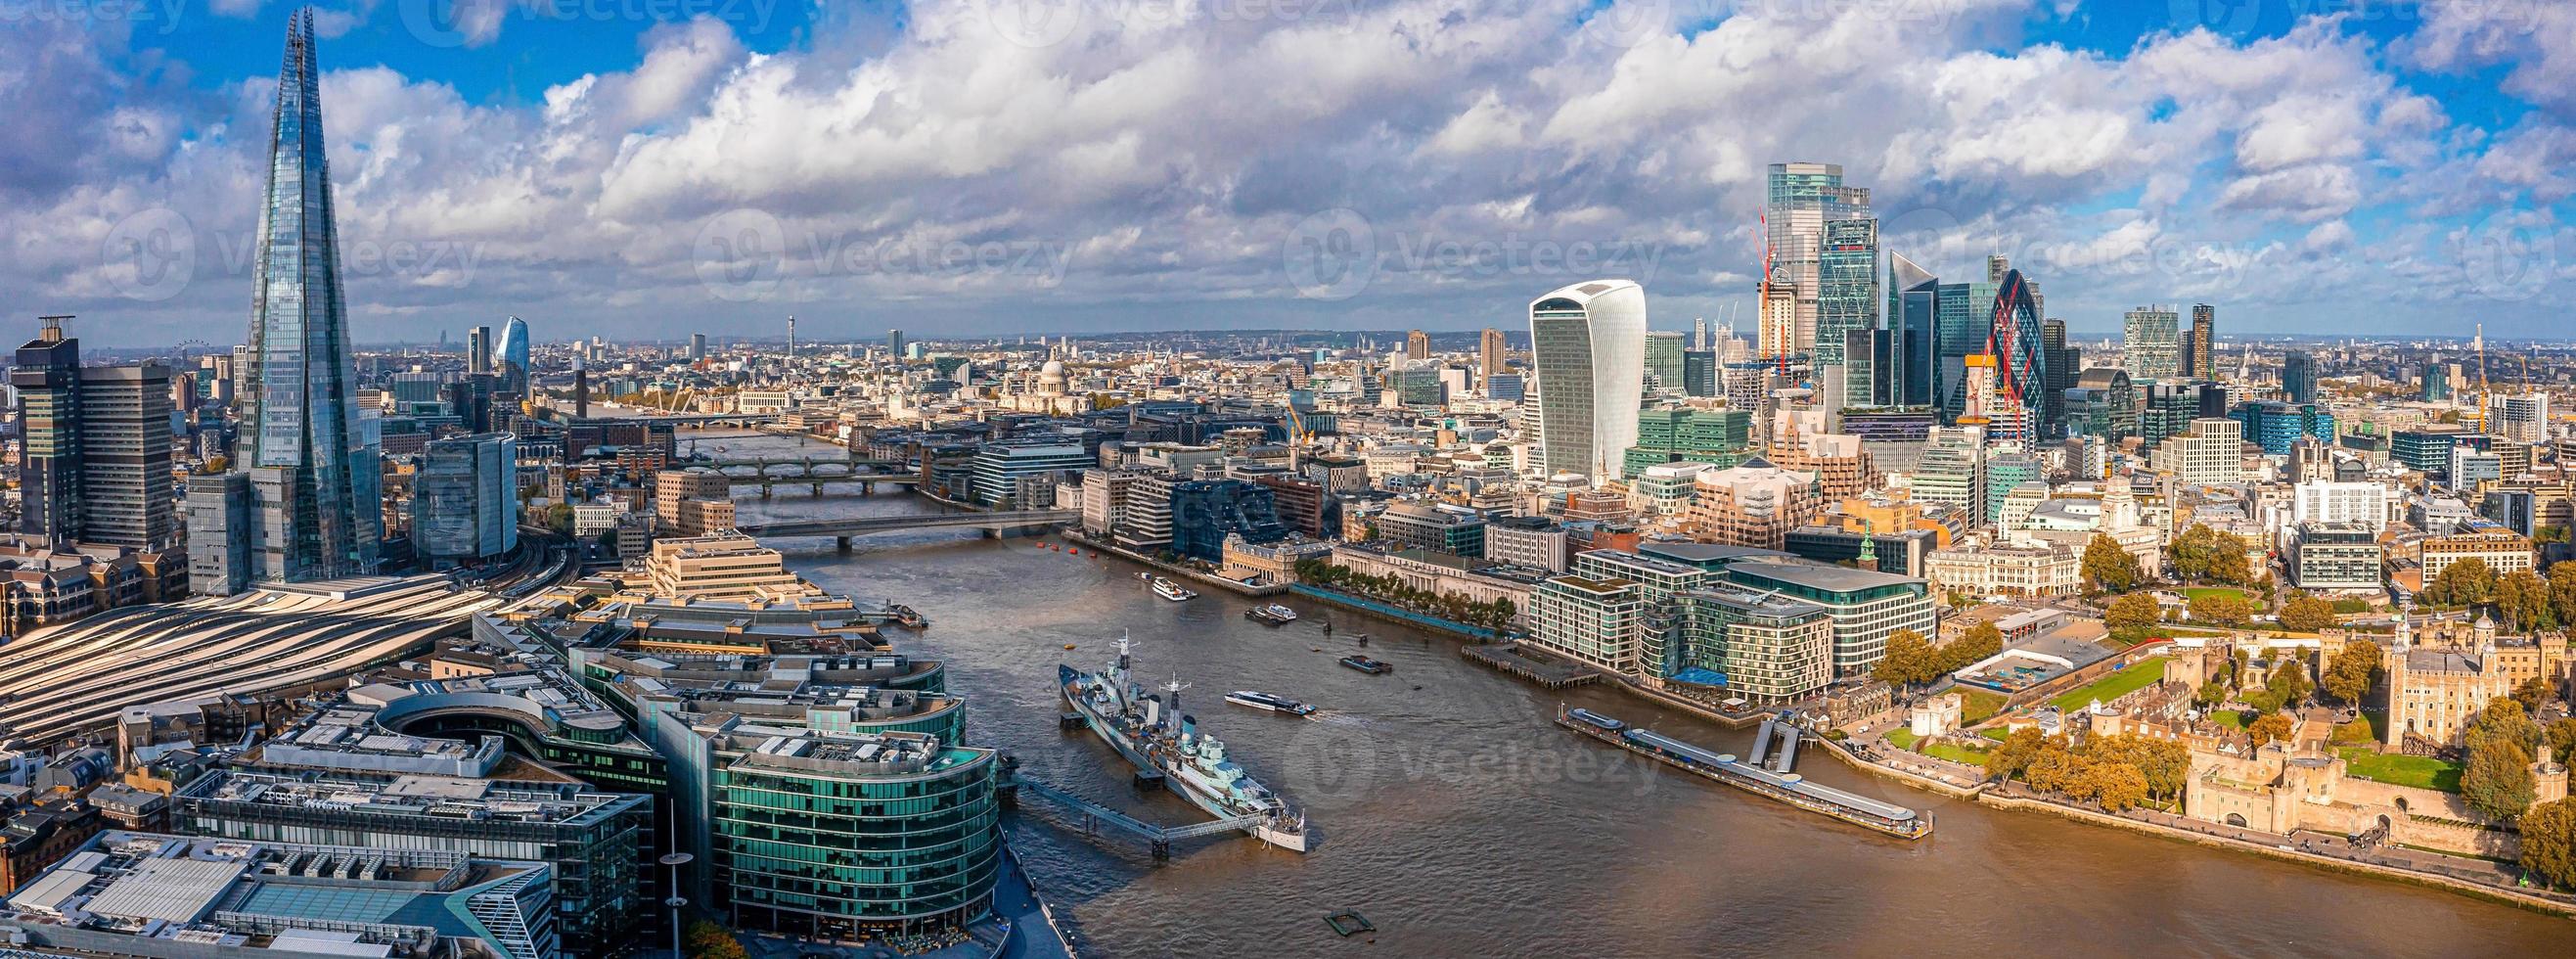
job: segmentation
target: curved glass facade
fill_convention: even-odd
[[[751,754],[715,772],[710,843],[723,907],[739,926],[843,937],[867,927],[907,927],[968,921],[984,911],[996,880],[1001,855],[994,752],[945,747],[918,773],[866,776],[857,766]]]
[[[503,395],[513,399],[523,399],[528,395],[530,379],[530,334],[527,322],[516,316],[510,316],[494,350],[494,367],[500,379],[500,388]]]
[[[1533,300],[1530,308],[1541,467],[1548,473],[1584,473],[1597,483],[1619,476],[1626,449],[1637,444],[1637,419],[1641,405],[1647,316],[1642,286],[1629,280],[1594,280],[1569,286]]]

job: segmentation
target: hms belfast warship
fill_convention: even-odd
[[[1175,681],[1154,694],[1130,679],[1131,645],[1122,637],[1114,665],[1104,672],[1085,673],[1070,666],[1059,665],[1060,694],[1090,729],[1139,769],[1159,772],[1168,787],[1203,810],[1221,819],[1256,817],[1242,828],[1267,843],[1299,852],[1308,851],[1310,837],[1304,819],[1271,790],[1229,759],[1222,742],[1198,729],[1195,719],[1180,710],[1178,695],[1183,685]]]

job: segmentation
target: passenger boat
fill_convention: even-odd
[[[1258,709],[1306,717],[1315,711],[1314,707],[1294,700],[1256,691],[1240,690],[1229,693],[1225,698],[1227,702]]]
[[[1225,744],[1200,730],[1194,718],[1181,711],[1179,693],[1185,686],[1175,680],[1154,694],[1130,679],[1131,644],[1122,637],[1111,669],[1088,673],[1060,664],[1059,683],[1063,699],[1083,723],[1138,769],[1159,772],[1165,786],[1214,817],[1244,822],[1243,830],[1265,842],[1298,852],[1308,851],[1310,836],[1304,817],[1227,756]]]
[[[1158,595],[1170,601],[1179,602],[1195,598],[1198,594],[1181,586],[1170,580],[1158,577],[1153,580],[1152,590]]]
[[[1363,655],[1355,654],[1340,658],[1339,662],[1347,667],[1373,675],[1380,675],[1391,671],[1391,665]]]

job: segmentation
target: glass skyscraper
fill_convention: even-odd
[[[1889,357],[1877,375],[1891,385],[1886,397],[1886,406],[1931,406],[1939,395],[1936,388],[1936,330],[1940,298],[1938,278],[1900,255],[1889,255],[1889,334],[1886,345]]]
[[[2180,377],[2179,315],[2173,310],[2148,307],[2127,311],[2124,315],[2122,354],[2123,366],[2133,380],[2172,381]]]
[[[494,350],[493,369],[499,375],[502,395],[513,400],[522,399],[528,394],[530,381],[530,337],[528,324],[516,315],[510,316]]]
[[[381,535],[379,452],[357,407],[318,91],[312,12],[292,17],[276,97],[271,165],[256,257],[248,367],[244,375],[246,449],[241,459],[260,497],[255,515],[233,518],[260,524],[254,578],[287,582],[373,573]]]
[[[1819,319],[1824,285],[1820,274],[1827,226],[1831,222],[1871,217],[1869,189],[1844,185],[1841,165],[1794,161],[1769,165],[1767,173],[1766,213],[1767,235],[1774,270],[1788,281],[1794,300],[1789,352],[1841,351],[1839,334],[1830,344],[1824,343]]]
[[[1686,377],[1684,353],[1685,340],[1682,333],[1675,331],[1649,331],[1644,342],[1644,362],[1646,371],[1655,375],[1663,391],[1683,393]]]
[[[1831,221],[1823,225],[1820,252],[1813,362],[1817,368],[1846,364],[1846,344],[1850,331],[1875,329],[1878,325],[1880,294],[1877,286],[1878,220],[1862,218]],[[1868,389],[1865,383],[1853,382],[1851,391],[1862,394]]]
[[[1537,381],[1540,464],[1545,473],[1582,473],[1598,483],[1618,476],[1624,451],[1636,443],[1637,415],[1641,404],[1647,319],[1643,289],[1634,281],[1613,279],[1582,282],[1541,296],[1530,305],[1534,373]]]

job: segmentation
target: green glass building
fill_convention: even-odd
[[[1648,466],[1684,461],[1709,463],[1719,468],[1733,467],[1743,459],[1750,440],[1750,413],[1741,409],[1705,409],[1682,407],[1656,407],[1640,411],[1637,443],[1623,454],[1623,476],[1639,476]]]

